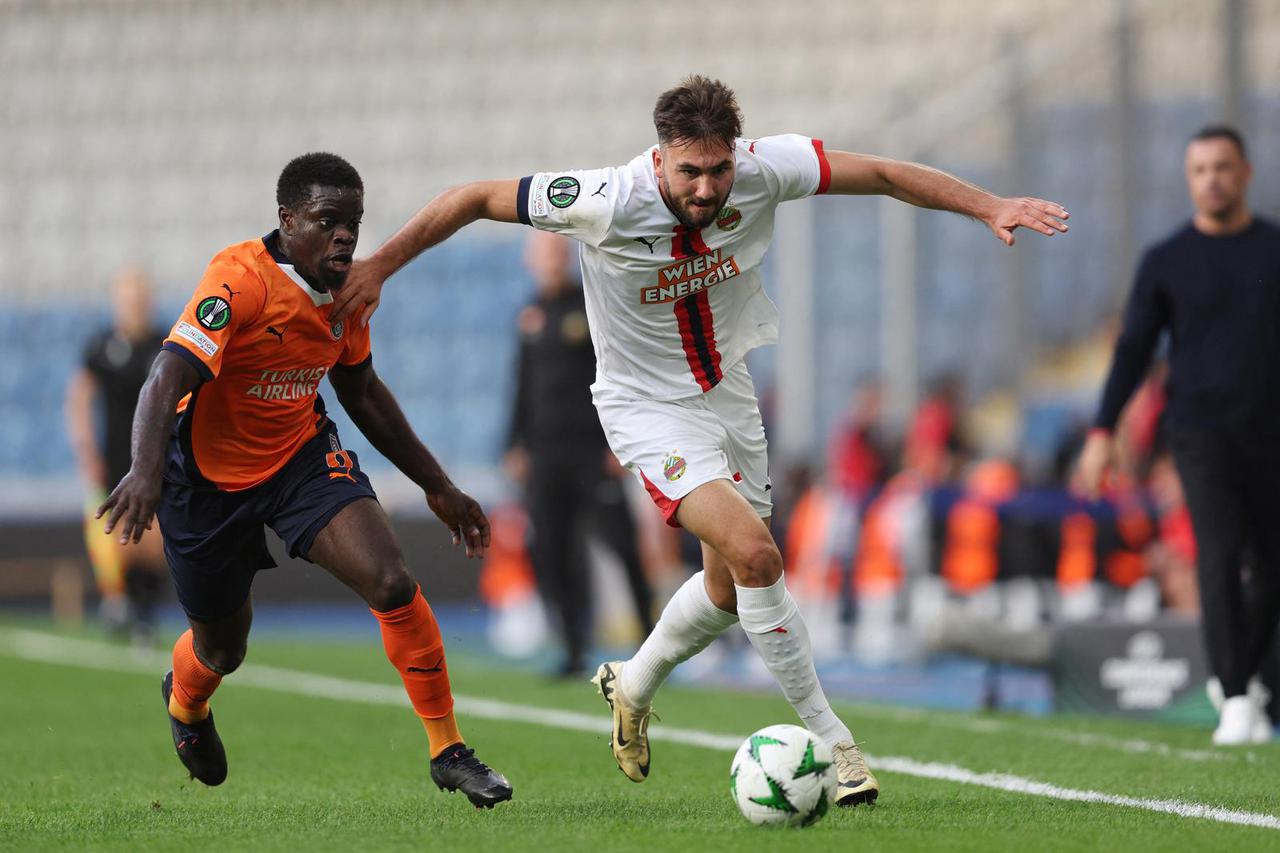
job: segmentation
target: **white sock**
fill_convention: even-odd
[[[739,619],[735,614],[722,610],[713,604],[706,591],[703,572],[699,571],[687,580],[669,601],[654,629],[638,651],[623,667],[618,687],[629,703],[638,707],[649,707],[659,687],[676,665],[699,653]]]
[[[785,697],[797,712],[808,729],[829,745],[854,740],[849,730],[832,711],[818,681],[814,666],[809,633],[796,604],[785,586],[785,575],[769,587],[751,588],[735,585],[739,620],[750,641],[780,685]]]

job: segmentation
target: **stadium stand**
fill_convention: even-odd
[[[886,130],[945,104],[961,121],[911,154],[1003,190],[1010,189],[1007,102],[973,104],[958,98],[977,72],[1023,52],[1035,95],[1027,114],[1029,192],[1064,200],[1074,212],[1072,240],[1026,249],[1024,335],[1037,349],[1066,345],[1090,336],[1113,310],[1134,258],[1115,256],[1114,162],[1106,151],[1114,84],[1109,40],[1121,7],[1141,21],[1136,64],[1137,242],[1147,241],[1186,213],[1178,160],[1187,131],[1212,117],[1218,75],[1211,3],[993,2],[981,23],[972,22],[966,0],[930,3],[930,15],[917,14],[917,3],[814,2],[802,17],[783,4],[745,0],[717,23],[716,39],[726,45],[762,29],[774,35],[769,57],[724,52],[706,68],[695,46],[676,43],[624,5],[597,4],[573,16],[574,2],[428,3],[311,4],[299,31],[291,3],[265,6],[242,0],[157,3],[64,1],[0,6],[0,231],[7,269],[0,337],[0,478],[44,485],[21,501],[66,510],[74,471],[59,417],[64,383],[86,332],[107,315],[102,293],[111,270],[128,259],[143,262],[156,274],[170,317],[214,251],[271,226],[275,173],[289,157],[310,147],[337,150],[366,176],[369,209],[363,239],[369,249],[433,193],[458,180],[626,160],[652,136],[647,119],[655,92],[691,70],[709,70],[738,88],[751,133],[795,130],[825,137],[830,146],[897,154]],[[518,270],[519,231],[479,227],[415,264],[390,291],[375,322],[376,361],[427,440],[451,466],[490,467],[497,459],[507,408],[512,319],[527,290]],[[919,217],[920,371],[922,378],[959,365],[977,395],[1014,378],[1006,344],[1008,256],[961,218]],[[814,422],[826,429],[857,379],[880,369],[880,247],[876,208],[856,199],[820,200],[814,221],[817,381]],[[1273,94],[1280,70],[1280,7],[1260,2],[1249,5],[1250,119],[1259,176],[1280,166],[1280,106]],[[1260,210],[1276,209],[1280,187],[1259,179],[1254,201]],[[679,4],[658,1],[645,17],[669,18]],[[1061,28],[1035,26],[1061,14]],[[348,427],[350,445],[367,450]]]

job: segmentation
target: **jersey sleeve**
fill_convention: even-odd
[[[195,292],[163,343],[163,348],[187,359],[206,382],[218,376],[227,345],[239,329],[259,316],[265,302],[265,285],[259,278],[238,265],[225,263],[215,259],[206,272]]]
[[[830,184],[831,172],[824,150],[822,140],[794,134],[758,138],[751,143],[750,148],[757,158],[772,192],[778,202],[798,199],[826,192]]]
[[[593,246],[599,246],[608,232],[620,194],[621,180],[617,168],[537,173],[519,180],[516,211],[521,222],[539,229],[563,234]]]
[[[345,339],[344,346],[338,358],[337,365],[341,368],[361,368],[371,360],[371,339],[370,326],[361,322],[361,314],[356,314],[344,321],[345,327],[344,333]]]

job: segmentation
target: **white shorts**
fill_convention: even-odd
[[[762,518],[772,514],[766,438],[751,376],[742,360],[725,372],[722,381],[709,391],[698,396],[670,401],[642,400],[609,388],[596,388],[592,395],[610,447],[620,462],[639,478],[671,526],[680,526],[674,517],[682,499],[698,486],[720,478],[731,481]]]

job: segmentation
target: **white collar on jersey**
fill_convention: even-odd
[[[301,289],[308,295],[316,307],[333,303],[333,296],[327,292],[321,292],[314,290],[296,270],[292,264],[281,263],[277,262],[278,267]]]

